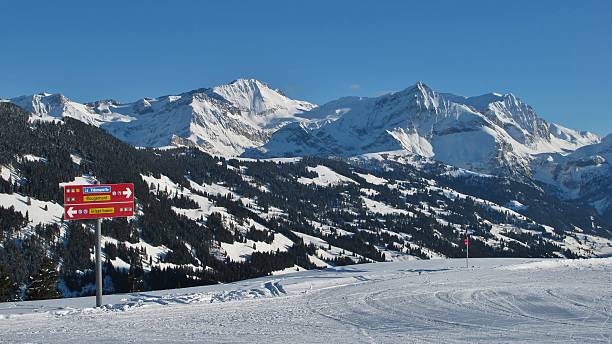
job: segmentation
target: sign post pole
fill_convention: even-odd
[[[102,307],[102,291],[103,287],[102,276],[101,248],[101,228],[102,220],[97,218],[96,223],[96,234],[95,251],[96,265],[95,269],[96,277],[96,307]]]
[[[64,213],[65,219],[69,221],[86,220],[95,220],[95,269],[96,291],[96,307],[102,307],[102,297],[103,283],[101,253],[101,226],[103,218],[126,217],[134,216],[134,186],[132,183],[116,184],[102,184],[97,183],[94,185],[74,185],[72,184],[64,186]]]

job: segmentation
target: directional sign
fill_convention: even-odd
[[[64,188],[64,198],[65,220],[76,220],[133,216],[134,212],[134,186],[129,182],[124,184],[107,184],[85,185],[66,185]]]

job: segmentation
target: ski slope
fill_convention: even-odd
[[[0,304],[0,330],[2,342],[66,343],[71,342],[87,342],[268,343],[516,343],[611,343],[612,336],[612,258],[595,258],[578,261],[529,259],[472,259],[470,269],[465,269],[465,260],[434,260],[368,264],[266,277],[228,284],[184,289],[105,296],[108,305],[101,309],[87,308],[95,302],[92,297],[58,300]]]

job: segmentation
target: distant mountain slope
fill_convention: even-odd
[[[490,173],[517,174],[530,175],[529,164],[533,155],[548,152],[562,152],[599,142],[599,136],[589,133],[580,133],[554,124],[550,124],[538,117],[532,108],[512,95],[489,94],[477,97],[464,97],[437,93],[421,82],[402,91],[373,98],[343,98],[313,109],[311,118],[331,118],[316,124],[293,123],[277,131],[263,147],[249,150],[244,156],[265,157],[314,155],[325,156],[352,156],[368,153],[403,150],[407,154],[422,156],[467,169]]]
[[[238,79],[228,84],[155,98],[144,98],[132,103],[121,103],[110,99],[83,104],[72,101],[60,94],[38,94],[9,100],[32,114],[31,119],[53,121],[68,117],[100,127],[126,143],[141,147],[195,147],[210,154],[227,157],[239,156],[257,158],[315,156],[351,157],[372,154],[391,154],[427,159],[482,173],[509,177],[526,182],[538,182],[567,199],[586,202],[601,214],[612,214],[612,206],[605,180],[611,176],[606,167],[583,174],[573,170],[576,164],[584,165],[584,153],[569,154],[580,148],[598,144],[602,138],[588,132],[581,132],[548,122],[539,117],[533,108],[512,94],[489,93],[472,97],[437,92],[420,82],[404,90],[374,98],[360,97],[344,97],[318,107],[308,102],[290,99],[282,93],[255,79]]]
[[[102,127],[118,138],[135,146],[152,147],[160,147],[174,145],[196,146],[209,153],[227,156],[235,156],[240,154],[247,148],[259,146],[265,143],[272,132],[289,122],[305,121],[296,115],[312,109],[316,106],[307,102],[290,99],[278,91],[255,79],[238,79],[229,84],[206,89],[200,89],[175,95],[152,98],[145,98],[132,103],[123,104],[113,100],[102,100],[87,104],[82,104],[72,101],[60,94],[39,94],[14,98],[9,100],[32,114],[33,118],[45,120],[56,120],[66,117],[74,118],[86,123]]]
[[[612,134],[604,138],[600,143],[583,147],[567,155],[557,154],[548,154],[540,156],[533,164],[536,179],[547,184],[554,186],[562,197],[569,199],[581,200],[595,208],[600,215],[612,220]]]

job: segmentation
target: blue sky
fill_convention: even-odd
[[[0,98],[45,91],[60,92],[77,101],[111,98],[128,101],[147,96],[156,96],[224,83],[240,77],[255,77],[281,89],[291,97],[322,103],[346,95],[370,96],[405,88],[421,80],[436,90],[466,95],[475,95],[493,91],[514,93],[532,105],[543,118],[574,128],[605,134],[612,132],[612,62],[612,1],[503,1],[223,1],[39,1],[14,1],[0,5]]]

